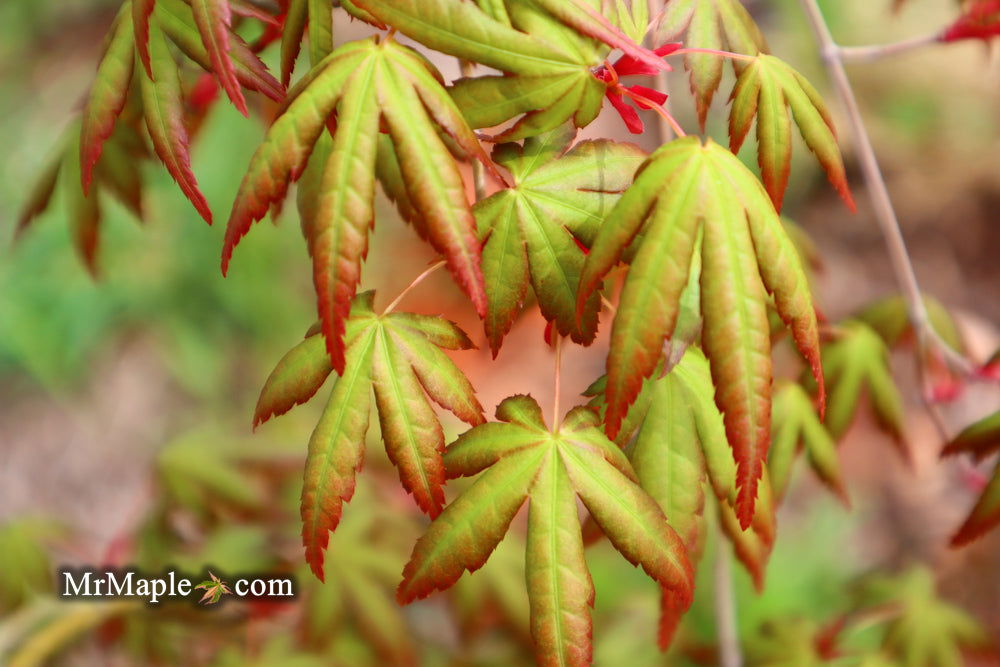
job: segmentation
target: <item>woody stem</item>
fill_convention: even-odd
[[[800,4],[818,41],[822,57],[837,92],[844,106],[855,143],[861,168],[872,201],[875,217],[886,243],[893,270],[907,306],[908,316],[914,330],[919,354],[929,349],[937,352],[953,370],[968,375],[972,372],[971,364],[942,340],[931,323],[890,195],[857,101],[844,67],[841,50],[834,40],[816,0],[800,0]]]

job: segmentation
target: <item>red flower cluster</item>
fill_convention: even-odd
[[[987,40],[993,37],[1000,36],[1000,0],[978,0],[970,5],[965,13],[942,33],[939,39],[943,42],[949,42],[967,39],[974,39]]]
[[[606,63],[594,72],[594,76],[607,84],[606,97],[622,118],[630,132],[641,135],[645,127],[636,110],[625,101],[624,97],[628,97],[641,109],[649,109],[663,104],[668,97],[665,93],[640,85],[625,86],[619,81],[622,76],[653,76],[657,74],[657,70],[629,55],[624,55],[613,64]],[[655,49],[654,53],[661,58],[681,49],[681,43],[669,43]]]

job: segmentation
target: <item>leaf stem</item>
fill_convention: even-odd
[[[664,108],[659,104],[638,93],[636,93],[623,86],[620,88],[621,92],[629,97],[633,100],[651,108],[659,114],[663,120],[665,120],[673,131],[678,137],[684,137],[686,134],[683,129],[672,115]]]
[[[907,306],[908,315],[915,333],[919,355],[928,350],[936,350],[952,369],[966,376],[972,373],[972,364],[946,344],[932,326],[891,199],[855,95],[845,70],[842,58],[842,50],[835,42],[816,0],[800,0],[800,4],[819,43],[821,55],[835,88],[843,103],[856,145],[861,168],[869,191],[876,219],[886,243],[892,266]]]
[[[617,309],[615,305],[603,294],[601,294],[600,297],[603,304],[613,315],[617,315]]]
[[[398,305],[409,293],[429,276],[446,264],[446,260],[440,260],[431,266],[413,280],[384,310],[382,314],[387,314],[393,311]]]
[[[485,168],[484,164],[479,160],[473,158],[472,163],[473,178],[475,197],[477,202],[486,198],[487,194]],[[463,77],[470,78],[474,76],[476,67],[475,63],[464,59],[459,59],[459,63],[460,71]]]
[[[736,60],[749,62],[754,60],[758,57],[754,55],[741,54],[722,50],[689,47],[691,48],[682,48],[670,54],[671,56],[685,54],[701,54],[714,55],[731,59]]]
[[[554,387],[552,421],[552,427],[553,431],[557,430],[560,423],[561,382],[562,343],[562,337],[558,332],[554,332],[556,337],[554,342],[555,356]]]

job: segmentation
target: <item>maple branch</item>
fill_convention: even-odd
[[[415,278],[384,310],[382,314],[387,314],[393,311],[405,297],[410,292],[429,276],[446,264],[446,260],[440,260],[431,266],[426,270]]]
[[[950,367],[965,376],[972,374],[972,364],[944,342],[931,323],[890,195],[855,95],[845,70],[842,58],[842,49],[836,44],[816,0],[800,0],[800,4],[820,45],[821,55],[836,90],[845,108],[858,153],[860,164],[873,206],[876,219],[886,243],[891,263],[902,293],[917,342],[918,355],[927,350],[936,350]]]
[[[557,429],[560,422],[561,384],[562,339],[562,336],[555,332],[555,344],[554,342],[555,354],[554,389],[553,402],[552,428]]]
[[[838,46],[839,55],[841,60],[847,62],[872,62],[883,58],[897,55],[938,43],[940,39],[940,32],[911,38],[897,42],[881,45],[851,46]]]
[[[740,647],[737,627],[735,597],[732,577],[730,548],[720,529],[716,525],[716,552],[714,556],[713,571],[714,588],[713,592],[714,610],[719,650],[719,663],[721,667],[743,667],[743,658]]]

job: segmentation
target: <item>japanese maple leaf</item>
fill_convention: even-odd
[[[601,432],[597,415],[588,408],[574,408],[553,431],[546,425],[538,405],[530,396],[515,396],[504,400],[497,408],[497,422],[474,427],[450,446],[444,458],[449,477],[480,475],[477,480],[437,517],[415,546],[398,591],[399,602],[406,603],[452,586],[464,572],[480,568],[506,533],[511,522],[525,502],[529,502],[526,563],[532,634],[540,663],[584,665],[590,664],[594,589],[586,564],[576,498],[580,499],[616,549],[634,565],[639,565],[664,589],[675,595],[684,609],[690,604],[693,584],[692,569],[684,545],[653,498],[639,488],[633,468],[622,451]]]
[[[310,163],[320,175],[308,192],[312,200],[303,208],[303,228],[312,260],[318,312],[333,368],[340,374],[345,368],[345,323],[367,253],[369,228],[373,225],[377,154],[383,121],[398,162],[400,178],[432,244],[446,258],[450,270],[481,316],[486,314],[486,302],[481,266],[481,249],[461,173],[448,147],[492,166],[478,140],[443,87],[440,74],[425,58],[394,40],[372,38],[345,43],[324,60],[289,93],[283,112],[277,117],[251,161],[232,208],[222,254],[222,271],[226,273],[236,245],[257,221],[284,198],[291,183],[299,179]],[[324,130],[335,123],[331,141],[324,138]],[[317,144],[326,146],[310,159]]]
[[[967,518],[952,539],[952,546],[960,546],[980,537],[1000,523],[1000,462],[998,462],[991,477],[983,489],[981,495]],[[1000,411],[994,413],[967,427],[954,438],[943,450],[942,455],[947,456],[963,453],[971,453],[975,459],[980,461],[1000,451]]]
[[[767,44],[758,27],[740,0],[670,0],[659,18],[654,38],[660,43],[677,40],[682,41],[686,47],[716,51],[723,50],[751,56],[768,52]],[[690,73],[690,85],[695,98],[698,117],[703,128],[714,96],[720,85],[726,59],[710,53],[690,52],[685,57],[686,66]],[[732,67],[738,76],[744,69],[746,62],[732,58]]]
[[[798,383],[784,383],[776,392],[773,404],[774,434],[768,456],[768,467],[774,492],[779,502],[784,495],[789,481],[792,466],[799,452],[804,450],[811,468],[822,482],[848,506],[849,502],[844,484],[835,442],[820,420],[812,398]]]
[[[243,113],[247,112],[241,88],[258,91],[275,100],[283,98],[284,89],[267,71],[262,62],[233,30],[228,0],[129,0],[123,6],[115,20],[84,109],[80,143],[80,176],[85,195],[89,193],[94,170],[133,89],[138,95],[143,118],[155,153],[201,216],[210,224],[212,215],[191,168],[189,147],[190,133],[186,127],[179,67],[173,53],[174,46],[209,73],[214,73],[236,107]]]
[[[441,318],[397,312],[378,314],[373,309],[374,292],[366,292],[355,296],[346,328],[345,371],[336,379],[327,404],[310,440],[301,502],[302,534],[307,559],[315,574],[323,580],[323,553],[340,520],[344,504],[353,496],[356,472],[361,468],[369,422],[373,390],[383,439],[389,459],[398,468],[401,482],[422,510],[436,517],[444,505],[444,431],[431,404],[432,400],[472,426],[483,422],[482,409],[468,380],[442,349],[470,349],[474,345],[455,324]],[[310,399],[333,372],[322,334],[313,333],[283,357],[263,387],[254,416],[255,426]]]
[[[727,442],[724,420],[713,399],[714,391],[708,361],[698,347],[688,347],[665,375],[645,379],[641,392],[628,411],[619,438],[635,470],[640,486],[658,502],[686,547],[689,558],[696,569],[701,558],[707,531],[705,505],[717,507],[722,530],[732,542],[737,556],[749,573],[758,589],[763,587],[766,566],[775,537],[774,506],[767,475],[763,475],[750,529],[743,531],[736,517],[735,508],[738,491],[735,459]],[[659,643],[664,650],[670,643],[685,609],[682,600],[668,589],[662,592]],[[591,405],[603,412],[608,408],[604,398],[607,377],[603,377],[588,388],[586,395],[595,396]]]
[[[711,365],[716,401],[725,418],[727,435],[738,464],[738,514],[743,528],[751,524],[757,482],[763,471],[770,439],[771,343],[768,316],[768,292],[818,383],[822,383],[817,320],[807,279],[797,253],[761,183],[732,153],[711,141],[688,136],[666,144],[651,155],[601,227],[584,264],[578,295],[578,316],[598,284],[628,250],[630,266],[613,324],[608,362],[606,430],[611,438],[617,435],[628,408],[638,395],[643,381],[660,364],[664,340],[675,333],[682,294],[689,281],[692,256],[697,252],[702,260],[700,278],[702,327],[701,342]]]
[[[474,210],[484,243],[483,267],[488,307],[484,325],[494,357],[522,306],[530,283],[544,317],[555,325],[559,333],[587,345],[595,338],[600,297],[594,293],[581,323],[576,319],[576,291],[586,252],[580,247],[591,243],[605,216],[628,185],[646,154],[634,145],[603,141],[583,141],[570,148],[577,131],[569,124],[524,141],[524,145],[498,144],[493,151],[493,159],[511,173],[512,185],[477,203]]]
[[[198,602],[205,604],[214,604],[218,602],[223,595],[228,595],[232,593],[227,584],[219,579],[215,574],[209,571],[210,580],[206,580],[195,586],[195,589],[203,589],[206,591]]]

